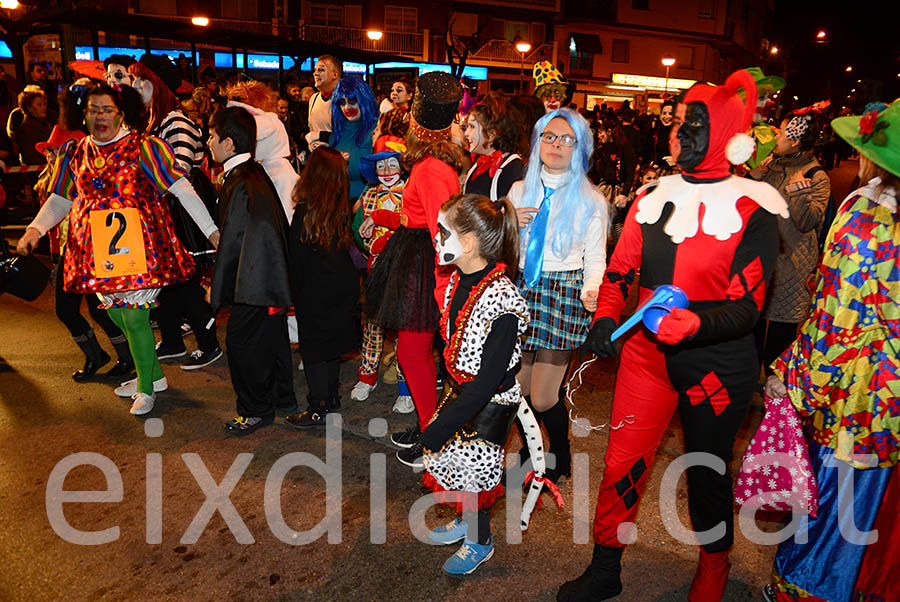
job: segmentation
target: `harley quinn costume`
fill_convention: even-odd
[[[753,150],[753,142],[745,139],[754,110],[755,82],[748,72],[738,71],[720,87],[700,83],[689,90],[679,108],[670,145],[684,173],[663,178],[640,189],[599,290],[599,302],[588,344],[599,357],[613,355],[617,348],[610,341],[636,275],[640,269],[640,304],[650,297],[657,286],[671,284],[682,288],[691,301],[688,309],[676,309],[661,322],[657,337],[640,327],[626,334],[615,390],[611,422],[618,423],[631,413],[637,420],[611,432],[594,521],[594,551],[592,563],[581,577],[562,586],[557,599],[568,602],[606,599],[621,593],[620,560],[660,439],[677,409],[682,419],[686,452],[705,452],[729,464],[737,432],[745,417],[759,376],[752,331],[763,305],[778,250],[776,214],[787,216],[786,202],[770,185],[730,176],[729,163],[742,164]],[[690,602],[718,602],[722,597],[729,569],[728,552],[733,542],[733,501],[731,476],[701,465],[687,469],[690,515],[695,531],[702,532],[724,523],[725,534],[702,545],[699,564],[688,598]],[[741,87],[751,101],[746,107],[736,94]]]

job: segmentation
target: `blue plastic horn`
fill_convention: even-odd
[[[647,328],[654,333],[658,332],[660,321],[676,307],[684,309],[688,307],[689,301],[686,295],[679,287],[672,285],[661,285],[655,291],[653,296],[639,308],[635,311],[633,315],[614,331],[610,338],[611,341],[615,341],[642,320]]]

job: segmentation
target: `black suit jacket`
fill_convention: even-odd
[[[287,254],[289,225],[275,187],[262,167],[253,159],[235,166],[227,175],[219,194],[219,211],[220,239],[211,290],[211,302],[214,308],[239,304],[267,307],[288,307],[293,305]]]

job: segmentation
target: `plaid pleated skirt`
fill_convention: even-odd
[[[520,271],[517,281],[517,285],[528,306],[530,319],[523,350],[532,351],[541,348],[555,350],[574,350],[583,344],[591,323],[591,314],[583,307],[580,297],[583,281],[582,270],[558,272],[542,272],[540,281],[531,289],[527,288]]]

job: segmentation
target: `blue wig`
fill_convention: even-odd
[[[524,187],[521,206],[539,208],[544,196],[541,174],[543,163],[540,158],[541,135],[549,122],[556,118],[565,119],[573,130],[577,139],[566,175],[566,184],[554,192],[554,204],[562,204],[547,226],[552,233],[551,246],[554,254],[562,258],[567,257],[574,242],[584,240],[588,223],[599,208],[597,200],[603,198],[594,189],[587,177],[593,146],[593,136],[588,123],[579,113],[566,107],[547,113],[538,120],[532,132],[530,158],[524,180]],[[519,238],[524,242],[528,239],[524,235]]]
[[[339,105],[342,98],[352,99],[359,103],[361,114],[361,126],[357,132],[355,142],[357,146],[361,145],[366,137],[370,137],[378,117],[378,112],[374,95],[370,87],[362,79],[352,76],[345,76],[340,79],[332,96],[332,136],[331,145],[335,146],[341,141],[344,125],[347,121]]]

